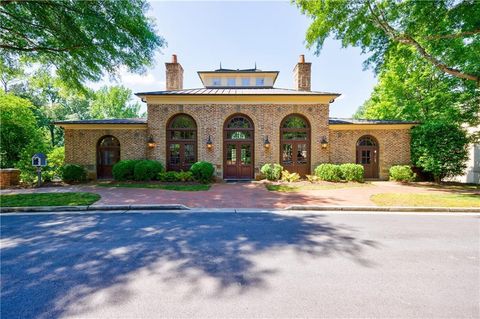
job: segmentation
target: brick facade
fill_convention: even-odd
[[[154,150],[149,153],[149,158],[158,160],[165,164],[166,158],[166,125],[170,118],[177,114],[184,113],[189,115],[196,121],[198,137],[197,149],[198,159],[210,162],[215,165],[218,177],[223,177],[223,128],[226,119],[234,114],[244,114],[252,119],[254,126],[254,157],[255,161],[254,166],[255,175],[264,163],[280,163],[280,123],[286,116],[294,113],[302,115],[311,123],[311,170],[320,163],[328,161],[328,151],[321,148],[320,141],[323,136],[328,136],[328,105],[324,104],[310,105],[273,105],[269,104],[253,105],[218,104],[206,105],[170,105],[148,104],[148,134],[152,135],[157,144]],[[270,150],[265,150],[263,143],[267,135],[271,144]],[[213,143],[213,150],[207,150],[206,143],[209,135]]]
[[[147,140],[146,129],[65,129],[65,162],[71,164],[78,164],[83,166],[87,169],[89,178],[96,179],[96,156],[97,144],[102,137],[109,135],[116,137],[120,143],[120,159],[143,159],[147,157]]]
[[[389,130],[387,129],[373,130],[354,129],[350,130],[336,130],[332,124],[330,132],[330,162],[335,163],[355,163],[356,159],[356,144],[360,137],[367,135],[373,136],[379,142],[379,179],[388,179],[389,175],[389,168],[394,165],[406,165],[410,164],[410,130],[405,129],[399,130]]]

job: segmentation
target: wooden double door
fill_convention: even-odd
[[[224,176],[225,179],[252,179],[254,174],[253,163],[253,142],[249,141],[226,141],[224,144],[224,163],[225,167]]]
[[[294,172],[298,173],[302,177],[310,173],[310,158],[309,141],[283,141],[282,144],[281,154],[282,160],[282,165],[284,169],[290,172]]]

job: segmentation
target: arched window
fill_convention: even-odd
[[[253,165],[254,143],[254,126],[252,120],[244,114],[237,114],[230,117],[225,121],[224,128],[224,178],[229,179],[249,179],[253,178]]]
[[[292,114],[285,117],[281,123],[280,132],[281,145],[280,154],[282,165],[287,170],[291,172],[296,172],[303,176],[310,173],[310,126],[306,118],[297,114]]]
[[[357,164],[361,164],[364,168],[364,178],[378,178],[379,160],[379,149],[377,140],[373,137],[369,135],[366,135],[359,138],[356,145],[356,160]]]
[[[100,138],[97,144],[97,178],[112,178],[112,169],[113,165],[117,163],[120,159],[120,143],[118,139],[113,136],[105,136]]]
[[[167,170],[173,170],[178,171],[182,170],[187,171],[197,160],[197,124],[191,116],[184,114],[178,114],[169,120],[167,127]]]

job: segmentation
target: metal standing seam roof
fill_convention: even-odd
[[[131,118],[129,119],[96,119],[82,120],[60,121],[56,121],[52,123],[56,124],[146,124],[148,119],[144,118]]]
[[[341,118],[329,118],[329,123],[330,125],[341,124],[417,124],[420,122],[413,121],[391,120],[383,120],[367,119],[363,119]]]
[[[299,95],[303,96],[322,95],[329,95],[340,96],[339,93],[324,92],[314,91],[301,91],[292,89],[276,88],[243,88],[235,87],[237,88],[227,87],[220,87],[216,88],[202,88],[188,89],[176,90],[162,91],[140,92],[134,94],[138,96],[141,95]]]

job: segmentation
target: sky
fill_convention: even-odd
[[[297,7],[286,1],[204,2],[206,1],[151,1],[151,7],[148,15],[154,18],[157,31],[166,41],[168,45],[156,54],[153,66],[140,75],[122,71],[118,80],[114,82],[110,80],[97,83],[92,86],[97,87],[106,84],[121,84],[129,88],[134,92],[165,90],[165,68],[164,63],[170,60],[172,54],[176,54],[184,70],[184,88],[194,88],[203,87],[196,72],[200,70],[213,70],[218,68],[221,62],[223,68],[253,68],[256,64],[258,69],[281,71],[274,87],[293,88],[293,70],[300,54],[305,54],[306,61],[312,63],[312,90],[339,93],[343,94],[330,106],[330,117],[351,117],[369,96],[376,82],[373,71],[363,69],[363,62],[367,57],[357,48],[342,48],[339,41],[331,39],[327,40],[319,55],[314,55],[315,48],[307,49],[305,37],[310,21]]]

